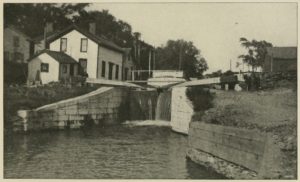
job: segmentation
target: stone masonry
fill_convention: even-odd
[[[51,104],[43,106],[34,110],[22,110],[17,113],[22,119],[18,121],[14,124],[14,131],[26,131],[48,129],[63,129],[67,127],[72,128],[78,128],[82,126],[86,122],[91,122],[94,124],[112,124],[116,123],[121,120],[120,112],[119,112],[121,104],[125,102],[128,97],[129,91],[125,88],[102,87],[97,90],[81,96],[61,101]]]

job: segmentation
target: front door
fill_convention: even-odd
[[[80,64],[79,68],[79,72],[80,74],[85,76],[86,74],[87,76],[87,59],[79,59],[79,66]]]
[[[109,75],[108,79],[111,80],[112,80],[113,74],[113,66],[114,64],[113,63],[109,63]]]

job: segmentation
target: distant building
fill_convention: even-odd
[[[4,28],[4,60],[7,61],[12,61],[22,63],[27,63],[27,61],[33,53],[34,52],[34,48],[32,43],[32,39],[24,33],[13,26],[8,26]]]
[[[28,80],[30,83],[34,83],[35,81],[39,81],[43,84],[45,84],[54,81],[54,82],[74,76],[78,75],[78,65],[77,61],[68,55],[62,52],[52,51],[48,50],[44,50],[37,54],[29,60],[28,65]]]
[[[78,71],[77,69],[78,74],[87,74],[89,78],[105,79],[110,80],[121,80],[125,78],[130,76],[130,73],[134,66],[131,60],[130,53],[125,49],[120,47],[111,41],[103,37],[97,36],[96,33],[95,23],[91,23],[88,31],[83,30],[75,25],[72,25],[60,31],[52,32],[48,33],[46,39],[46,43],[45,45],[43,35],[35,39],[35,48],[37,53],[46,48],[52,51],[62,52],[68,55],[74,59],[79,64]]]
[[[263,69],[264,72],[275,72],[292,71],[296,71],[297,69],[297,47],[269,47],[271,48],[267,48],[267,54],[265,58]]]
[[[135,65],[133,61],[131,53],[131,49],[129,48],[124,48],[125,53],[123,55],[123,80],[132,80],[132,71],[137,68],[135,68]]]

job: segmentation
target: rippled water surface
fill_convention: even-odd
[[[106,178],[121,179],[160,179],[171,178],[185,179],[189,178],[196,179],[222,178],[223,177],[203,167],[197,165],[185,157],[187,142],[187,137],[173,132],[168,127],[158,126],[137,126],[120,125],[86,130],[76,130],[64,131],[40,132],[23,135],[6,136],[4,150],[4,178],[68,178],[72,179],[77,178],[83,179],[93,178],[102,179]]]

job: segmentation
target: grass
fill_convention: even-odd
[[[62,100],[82,95],[88,93],[97,89],[97,87],[83,86],[73,86],[71,87],[63,84],[57,83],[51,83],[42,86],[36,87],[29,87],[21,86],[13,87],[4,85],[4,123],[5,128],[11,127],[11,122],[17,115],[17,111],[23,109],[25,110],[32,109],[48,104],[56,102]]]

